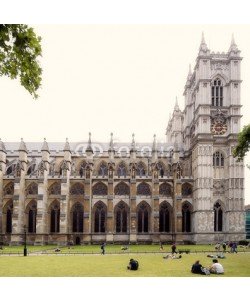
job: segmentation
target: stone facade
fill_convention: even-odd
[[[244,188],[244,166],[233,158],[232,151],[237,142],[237,135],[240,130],[240,89],[241,85],[240,72],[241,56],[233,38],[228,53],[210,53],[203,36],[193,72],[189,72],[184,90],[185,104],[184,112],[180,110],[177,101],[167,127],[167,143],[157,144],[155,135],[153,142],[148,144],[136,143],[133,135],[131,144],[114,143],[112,133],[109,144],[91,142],[91,134],[87,143],[48,143],[45,139],[43,144],[35,143],[4,143],[0,140],[0,242],[13,245],[23,243],[26,231],[28,244],[57,244],[62,245],[106,242],[111,243],[157,243],[161,242],[202,243],[221,241],[240,240],[245,238]]]

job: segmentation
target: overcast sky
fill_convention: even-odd
[[[38,35],[42,37],[42,43],[43,55],[41,59],[41,65],[43,69],[42,82],[38,100],[34,100],[18,82],[2,77],[0,79],[1,96],[4,106],[5,113],[1,115],[0,126],[6,129],[1,131],[1,137],[3,141],[19,141],[21,137],[26,141],[42,141],[45,136],[48,142],[63,141],[68,137],[71,142],[86,141],[91,131],[93,141],[108,142],[112,131],[116,142],[130,142],[133,132],[137,142],[151,142],[155,133],[159,142],[164,142],[166,138],[165,134],[169,116],[173,109],[177,97],[180,108],[184,109],[184,101],[183,92],[188,72],[189,64],[194,67],[201,39],[202,32],[204,32],[206,42],[211,51],[229,51],[232,33],[243,57],[241,72],[243,81],[241,93],[242,113],[242,125],[249,123],[249,115],[250,105],[248,98],[250,91],[250,25],[244,25],[124,25],[32,25]],[[250,203],[248,175],[250,171],[246,169],[246,203]]]

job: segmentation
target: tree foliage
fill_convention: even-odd
[[[250,124],[249,124],[245,126],[244,126],[241,132],[239,133],[238,138],[238,143],[236,147],[234,148],[233,152],[233,156],[238,158],[239,161],[242,161],[246,154],[249,150],[250,146]]]
[[[41,85],[41,78],[42,70],[39,64],[38,57],[41,56],[41,52],[42,52],[40,43],[42,38],[36,36],[33,28],[23,24],[0,24],[0,76],[4,75],[9,77],[13,79],[19,78],[22,86],[35,98],[39,97],[36,92]]]

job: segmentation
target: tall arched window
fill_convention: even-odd
[[[184,203],[182,207],[182,232],[191,232],[191,208],[189,204],[188,203]]]
[[[122,162],[118,165],[117,169],[117,173],[118,177],[122,176],[126,176],[126,167],[124,162]]]
[[[124,203],[119,203],[116,210],[116,232],[119,233],[126,233],[127,231],[127,211],[126,207]]]
[[[137,187],[137,194],[140,195],[150,196],[151,194],[151,192],[149,184],[145,183],[146,182],[141,182]]]
[[[106,163],[102,162],[100,166],[98,171],[98,175],[103,177],[108,175],[108,168]]]
[[[170,213],[169,208],[167,204],[168,203],[164,203],[160,206],[159,217],[159,232],[170,232]]]
[[[216,202],[214,206],[214,231],[222,231],[223,225],[223,212],[220,204],[218,203],[220,202]]]
[[[141,176],[139,177],[144,176],[146,175],[146,169],[143,163],[141,162],[139,162],[137,166],[137,176]]]
[[[76,203],[73,208],[73,213],[72,211],[73,217],[73,223],[72,232],[83,232],[83,215],[84,213],[82,204],[78,203]]]
[[[103,203],[98,203],[96,206],[94,217],[94,231],[97,232],[101,233],[106,231],[106,211],[105,207]]]
[[[138,229],[138,233],[145,233],[149,232],[149,209],[147,205],[143,203],[139,206],[137,215]]]
[[[221,80],[218,78],[212,82],[212,88],[211,92],[212,98],[212,106],[223,106],[223,88]]]
[[[13,204],[11,204],[7,207],[6,216],[6,233],[12,233],[12,220],[13,208]]]
[[[121,182],[119,183],[115,186],[114,191],[115,195],[129,195],[130,193],[130,189],[128,185],[124,182]]]
[[[213,166],[220,167],[224,167],[224,157],[222,153],[217,151],[217,153],[216,151],[213,155]]]
[[[31,204],[33,205],[30,205],[28,212],[28,232],[31,233],[36,233],[36,222],[37,208],[36,204]]]
[[[56,233],[60,232],[60,208],[59,204],[55,203],[51,208],[50,225],[50,232],[52,233]]]

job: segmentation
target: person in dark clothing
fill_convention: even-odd
[[[172,256],[175,252],[177,255],[176,249],[176,245],[174,243],[171,248],[172,250]]]
[[[129,266],[128,264],[127,269],[132,270],[138,270],[139,264],[137,260],[131,259],[130,258]]]
[[[105,244],[104,242],[101,246],[101,250],[102,252],[100,253],[104,255],[105,253]]]
[[[192,266],[191,271],[192,273],[197,274],[206,275],[210,275],[210,273],[209,269],[204,267],[200,264],[199,260],[197,260]]]

